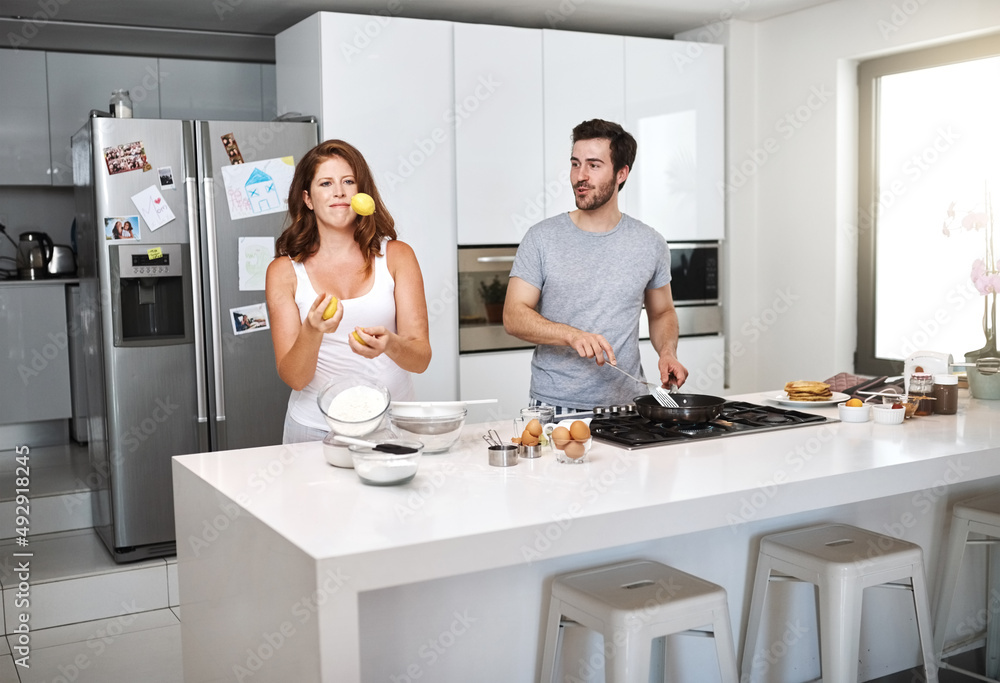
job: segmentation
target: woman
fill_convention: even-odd
[[[386,384],[394,400],[413,399],[411,373],[422,373],[431,359],[426,305],[421,272],[412,248],[397,239],[393,220],[382,202],[370,170],[362,155],[352,146],[340,140],[328,140],[306,154],[296,168],[289,194],[288,208],[290,224],[276,242],[276,257],[266,269],[266,294],[278,374],[292,389],[286,415],[283,443],[324,439],[329,429],[316,401],[319,390],[333,378],[368,375]],[[351,207],[352,196],[363,191],[375,199],[375,214],[361,217]],[[335,296],[338,300],[335,314],[325,321],[322,315]]]
[[[120,221],[116,221],[111,234],[112,239],[117,240],[122,239],[122,222]]]

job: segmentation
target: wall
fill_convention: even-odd
[[[678,39],[709,40],[727,45],[727,224],[725,301],[731,358],[729,393],[771,390],[794,378],[822,379],[852,369],[856,335],[856,235],[857,223],[856,124],[857,114],[854,64],[859,60],[978,34],[1000,31],[1000,4],[982,0],[954,0],[948,3],[925,0],[841,0],[754,24],[732,21],[715,34],[703,29],[678,35]]]

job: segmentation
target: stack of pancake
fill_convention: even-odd
[[[826,401],[832,399],[832,392],[829,384],[821,382],[800,380],[786,383],[784,388],[787,394],[789,400],[798,401]]]

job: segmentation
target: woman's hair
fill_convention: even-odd
[[[327,140],[314,147],[301,159],[296,167],[288,198],[288,219],[289,223],[276,242],[276,256],[287,255],[299,263],[319,250],[319,237],[317,223],[314,213],[305,203],[304,195],[309,189],[319,166],[328,159],[339,156],[351,166],[358,191],[369,194],[375,202],[375,212],[368,216],[356,216],[354,238],[360,247],[365,260],[365,276],[371,272],[373,259],[381,254],[380,247],[384,238],[396,239],[393,219],[382,202],[371,171],[363,156],[355,147],[341,140]]]

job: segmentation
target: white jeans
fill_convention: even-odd
[[[286,418],[284,423],[283,432],[282,443],[285,444],[314,441],[322,441],[329,434],[329,429],[320,429],[306,426],[299,423],[294,420],[286,412]]]

